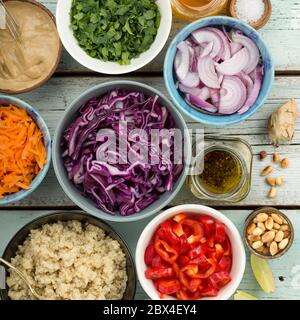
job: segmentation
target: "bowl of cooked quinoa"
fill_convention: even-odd
[[[98,219],[80,212],[61,212],[47,215],[34,220],[22,228],[13,238],[8,245],[3,255],[4,259],[23,272],[30,284],[43,299],[48,300],[134,300],[136,288],[136,273],[134,263],[130,252],[126,244],[121,238],[110,226]],[[6,268],[6,290],[0,290],[0,297],[5,300],[35,300],[23,280],[13,271]]]

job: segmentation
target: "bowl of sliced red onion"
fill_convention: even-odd
[[[255,113],[265,102],[271,90],[274,79],[274,64],[269,49],[258,32],[248,25],[234,18],[217,16],[199,20],[192,23],[179,32],[170,45],[165,58],[164,69],[164,77],[166,86],[173,101],[179,109],[195,120],[209,125],[226,126],[241,122]]]

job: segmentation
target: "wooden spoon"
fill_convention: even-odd
[[[255,22],[251,23],[249,23],[253,28],[258,29],[259,29],[266,25],[270,18],[272,13],[272,5],[270,0],[263,0],[265,5],[265,11],[263,15],[260,19]],[[230,6],[229,10],[232,17],[239,19],[238,15],[237,14],[236,6],[237,0],[231,0]]]

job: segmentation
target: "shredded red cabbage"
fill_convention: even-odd
[[[170,147],[170,161],[166,161],[155,148],[151,139],[150,129],[172,129],[177,128],[174,119],[167,109],[158,103],[158,97],[146,97],[142,92],[129,92],[119,89],[115,89],[101,97],[91,99],[81,107],[78,116],[65,132],[62,141],[62,154],[64,165],[68,173],[68,177],[81,192],[85,196],[93,200],[97,207],[110,214],[119,213],[124,216],[131,215],[141,211],[158,199],[164,193],[172,190],[174,184],[183,170],[183,164],[173,161],[176,153],[174,146],[174,136],[159,141],[159,149],[164,144]],[[148,149],[149,160],[156,158],[155,164],[151,161],[146,162],[137,160],[134,164],[125,160],[119,144],[121,137],[126,134],[120,125],[120,121],[127,123],[127,137],[133,129],[144,129],[148,134],[148,145],[152,147]],[[108,148],[107,142],[110,135],[116,137],[115,153]],[[98,155],[102,152],[119,161],[113,163],[102,161]],[[134,151],[134,141],[127,140],[127,152]]]

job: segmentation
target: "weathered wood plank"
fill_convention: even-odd
[[[249,261],[249,254],[247,251],[247,264],[243,280],[240,285],[239,289],[251,293],[260,299],[277,300],[275,299],[300,300],[300,291],[299,274],[300,266],[299,259],[300,241],[297,236],[293,245],[289,252],[284,257],[270,262],[276,284],[276,291],[270,295],[264,293],[260,288],[253,276]],[[30,221],[49,212],[45,211],[0,211],[1,218],[0,231],[0,256],[8,243],[15,233],[23,226]],[[133,254],[134,254],[138,239],[143,229],[150,219],[128,224],[120,223],[111,223],[114,228],[125,240],[128,244]],[[239,210],[229,211],[221,211],[232,220],[242,234],[243,225],[246,218],[250,211]],[[284,211],[291,220],[294,226],[296,235],[300,228],[300,217],[299,212],[291,210]],[[136,299],[148,299],[145,293],[138,283]]]
[[[286,181],[284,186],[278,190],[278,197],[275,199],[267,199],[268,188],[260,174],[261,170],[266,166],[268,162],[259,162],[257,155],[261,150],[265,150],[271,155],[273,151],[273,147],[269,145],[266,127],[267,119],[270,113],[289,98],[296,98],[300,103],[300,78],[296,77],[278,77],[276,81],[271,95],[265,106],[256,114],[247,121],[228,128],[220,128],[206,127],[185,117],[190,128],[204,128],[206,134],[227,135],[237,136],[245,139],[252,145],[255,156],[254,160],[252,190],[248,197],[238,205],[260,205],[267,204],[274,205],[291,206],[300,205],[300,191],[299,187],[300,175],[300,159],[298,156],[300,149],[300,123],[298,123],[296,135],[292,145],[282,147],[280,150],[283,156],[289,157],[291,164],[290,168],[280,173],[276,171],[275,175],[283,175]],[[111,78],[93,77],[56,77],[51,79],[47,85],[31,93],[21,95],[20,97],[34,106],[39,110],[49,126],[52,135],[53,135],[57,124],[67,106],[81,93],[86,89],[97,84],[111,80]],[[19,206],[23,207],[34,206],[42,207],[73,206],[73,204],[62,191],[51,168],[50,172],[38,190],[29,197],[10,206]],[[167,94],[162,78],[158,77],[148,77],[146,78],[136,78],[136,81],[147,83]],[[198,202],[185,187],[171,204],[174,205],[182,203]]]
[[[275,60],[276,66],[276,70],[281,72],[286,71],[300,71],[300,42],[296,40],[300,38],[300,19],[299,15],[300,5],[300,0],[277,0],[272,2],[273,8],[273,14],[269,23],[260,31],[265,39]],[[169,40],[163,51],[161,53],[154,61],[139,71],[150,72],[161,72],[166,49],[170,42],[181,28],[186,25],[186,22],[174,18],[173,26]],[[64,72],[77,72],[88,71],[79,64],[64,50],[63,57],[60,65],[57,71]],[[44,0],[39,2],[41,2],[47,5],[54,14],[57,0]]]

